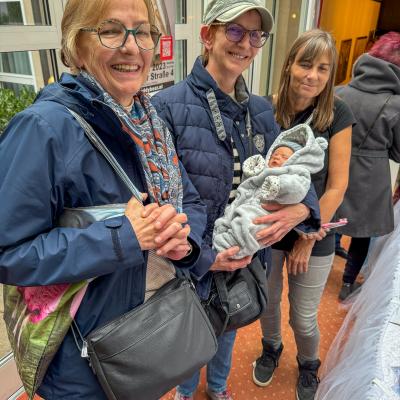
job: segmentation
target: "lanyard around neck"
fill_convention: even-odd
[[[214,91],[210,88],[206,93],[206,95],[211,113],[212,113],[213,120],[218,138],[221,141],[225,141],[227,135],[225,129],[220,111]],[[247,107],[246,118],[245,122],[246,124],[246,131],[248,139],[250,155],[252,155],[253,151],[252,128],[250,114]]]
[[[314,111],[312,111],[310,115],[304,123],[304,124],[309,125],[310,125],[311,121],[312,122]]]

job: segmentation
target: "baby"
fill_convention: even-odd
[[[243,181],[239,186],[235,200],[226,209],[224,215],[216,221],[213,236],[213,248],[219,252],[233,246],[239,246],[240,250],[234,258],[241,258],[255,253],[265,247],[256,240],[256,233],[269,225],[255,225],[252,221],[256,218],[270,213],[261,207],[265,202],[272,201],[282,204],[295,204],[301,202],[309,190],[311,181],[310,176],[323,168],[325,152],[327,141],[322,138],[315,138],[311,129],[308,125],[302,124],[281,133],[273,143],[265,159],[260,155],[256,155],[249,158],[243,163]]]

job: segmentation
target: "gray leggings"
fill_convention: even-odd
[[[293,275],[289,275],[288,280],[289,288],[290,320],[289,322],[294,332],[300,362],[311,361],[319,358],[319,344],[320,336],[317,319],[318,309],[320,301],[334,258],[334,253],[330,254],[332,255],[321,257],[310,256],[308,271],[302,274]],[[264,340],[274,348],[277,349],[282,342],[281,331],[281,312],[280,307],[283,284],[283,268],[284,262],[288,255],[286,251],[272,250],[272,266],[268,281],[269,302],[266,311],[260,319]]]

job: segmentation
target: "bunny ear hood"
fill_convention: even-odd
[[[268,151],[266,158],[266,163],[268,164],[272,153],[277,148],[289,142],[293,142],[298,144],[299,149],[285,162],[284,166],[288,166],[292,165],[301,166],[307,168],[310,173],[313,174],[319,171],[323,168],[325,154],[324,150],[328,148],[328,142],[322,137],[315,138],[312,130],[308,124],[299,124],[292,128],[281,133],[276,139]]]

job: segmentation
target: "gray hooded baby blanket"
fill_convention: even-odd
[[[281,133],[276,139],[269,150],[265,159],[260,154],[249,157],[243,164],[243,180],[238,188],[236,198],[226,209],[224,215],[216,221],[213,236],[213,248],[219,252],[234,246],[239,246],[240,250],[234,258],[241,258],[248,255],[252,255],[265,246],[260,245],[255,236],[258,231],[267,227],[269,225],[256,225],[252,222],[255,218],[269,214],[261,205],[269,201],[285,204],[295,204],[302,201],[310,188],[310,174],[315,174],[323,168],[324,152],[328,145],[326,140],[322,138],[315,138],[312,129],[306,124],[300,124]],[[289,147],[294,152],[281,167],[268,167],[271,156],[274,151],[282,146]]]

